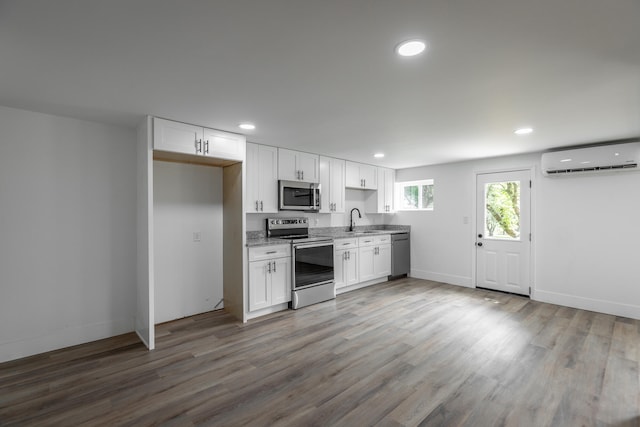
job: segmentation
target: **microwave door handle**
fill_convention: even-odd
[[[319,205],[318,194],[315,188],[312,187],[313,199],[313,204],[311,208],[314,209],[318,207]]]

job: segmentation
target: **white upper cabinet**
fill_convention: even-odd
[[[184,123],[157,118],[153,118],[154,132],[153,140],[154,150],[159,151],[214,158],[235,161],[244,161],[246,140],[243,135],[235,134]]]
[[[188,154],[198,154],[201,150],[203,128],[193,125],[156,118],[153,119],[154,127],[154,136],[153,140],[154,146],[154,150],[158,150]]]
[[[365,209],[366,213],[394,213],[394,197],[395,175],[395,170],[386,168],[378,168],[377,170],[377,182],[378,186],[377,191],[369,195],[366,202]]]
[[[278,177],[281,180],[296,181],[319,183],[319,155],[278,148]]]
[[[320,156],[320,162],[319,181],[321,185],[321,198],[320,213],[344,213],[345,197],[345,162],[344,160]]]
[[[244,160],[244,148],[245,136],[212,129],[203,128],[203,151],[205,156],[216,157],[241,161]]]
[[[354,162],[346,161],[346,187],[353,188],[373,190],[377,189],[377,174],[376,167],[370,165]]]
[[[247,154],[246,167],[246,188],[245,211],[248,213],[276,213],[278,210],[278,184],[277,167],[278,161],[277,156],[277,148],[273,147],[250,143],[246,143]]]

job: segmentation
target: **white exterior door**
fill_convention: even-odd
[[[531,245],[530,225],[531,219],[530,170],[481,174],[477,174],[476,275],[476,286],[530,296],[530,261]]]

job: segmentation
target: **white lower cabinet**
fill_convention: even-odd
[[[272,246],[249,248],[249,311],[254,311],[280,304],[289,302],[291,299],[291,270],[290,245],[279,245],[277,246]]]
[[[358,264],[358,256],[357,239],[339,239],[334,242],[335,251],[334,252],[334,268],[336,289],[338,289],[359,283]]]
[[[359,265],[358,270],[360,282],[376,279],[390,275],[391,271],[391,256],[390,235],[379,235],[368,237],[359,237],[359,243],[358,253]]]

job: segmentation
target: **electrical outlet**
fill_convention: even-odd
[[[193,232],[193,242],[201,242],[201,232],[199,231],[195,231],[197,232]]]

